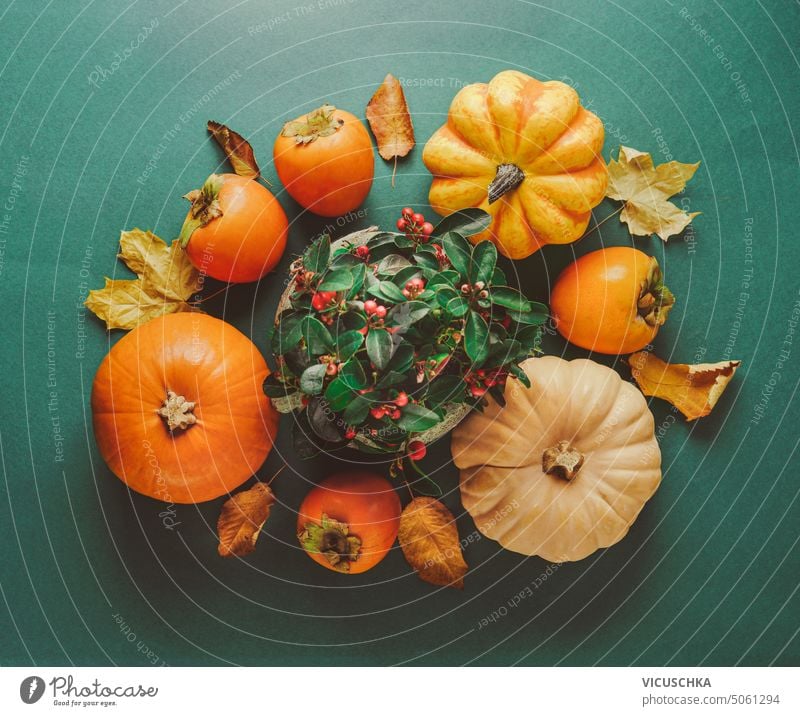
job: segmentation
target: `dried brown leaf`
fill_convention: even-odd
[[[406,506],[401,515],[398,535],[398,539],[407,562],[417,571],[421,579],[432,584],[440,586],[452,586],[463,590],[463,578],[468,568],[463,558],[457,529],[453,515],[442,503],[432,497],[417,497]]]
[[[405,157],[415,145],[413,125],[402,87],[397,79],[392,74],[388,74],[367,105],[366,116],[377,142],[379,155],[386,161],[399,157]]]
[[[271,506],[275,500],[273,493],[268,485],[258,482],[251,489],[237,493],[223,504],[217,526],[219,541],[218,551],[221,557],[242,556],[254,551],[257,538],[269,514]]]
[[[606,197],[625,202],[619,219],[627,224],[631,235],[648,236],[656,233],[665,242],[670,236],[680,233],[700,212],[686,213],[667,199],[683,190],[699,166],[699,162],[694,164],[688,164],[672,161],[654,167],[651,154],[620,145],[618,160],[611,160],[608,165],[609,179]]]
[[[630,355],[629,361],[634,379],[644,394],[666,400],[680,410],[689,421],[708,415],[731,380],[741,361],[724,361],[712,364],[668,364],[650,352],[643,351]]]
[[[251,145],[242,136],[225,125],[209,119],[207,128],[227,156],[235,173],[248,178],[257,179],[261,173]]]
[[[152,232],[136,229],[121,232],[119,258],[137,275],[137,279],[106,279],[104,288],[90,291],[85,303],[86,307],[106,323],[108,329],[131,329],[153,318],[170,313],[195,310],[188,301],[200,288],[199,274],[189,261],[177,240],[168,245]]]

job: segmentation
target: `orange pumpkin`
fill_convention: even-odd
[[[438,129],[424,147],[423,162],[435,176],[429,192],[429,202],[439,214],[448,215],[465,207],[479,207],[492,215],[492,223],[486,231],[471,237],[472,241],[492,240],[503,254],[511,258],[525,258],[547,244],[573,243],[583,235],[590,219],[591,211],[604,197],[608,180],[606,166],[600,154],[604,139],[604,129],[600,118],[582,107],[575,89],[559,81],[541,82],[518,71],[503,71],[489,82],[469,85],[460,90],[450,106],[447,123]]]
[[[112,349],[100,365],[94,381],[91,400],[95,436],[100,453],[111,470],[133,490],[165,502],[194,503],[215,499],[239,486],[261,467],[272,447],[279,419],[262,390],[262,384],[269,371],[262,355],[247,337],[222,320],[198,312],[169,314],[152,320],[127,333]]]

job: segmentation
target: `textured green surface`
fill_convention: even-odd
[[[792,340],[798,304],[799,245],[792,222],[798,207],[798,150],[793,132],[800,107],[796,38],[800,32],[799,6],[786,2],[626,2],[411,2],[324,0],[265,2],[28,2],[4,5],[0,51],[0,235],[3,320],[2,421],[0,662],[7,664],[395,664],[797,664],[800,660],[797,442],[799,345]],[[664,245],[656,238],[636,242],[659,258],[678,303],[655,344],[660,355],[684,362],[740,358],[744,364],[711,418],[687,425],[662,402],[653,402],[664,458],[664,484],[622,544],[579,563],[553,569],[537,558],[524,559],[475,536],[472,520],[462,513],[445,440],[426,462],[448,492],[471,567],[464,592],[433,589],[411,574],[398,549],[368,574],[346,579],[321,569],[295,549],[292,516],[309,484],[330,470],[332,461],[301,464],[288,455],[288,429],[259,475],[268,477],[286,454],[296,474],[284,472],[275,484],[280,498],[255,554],[243,562],[218,559],[213,529],[221,502],[178,509],[176,530],[164,529],[157,502],[131,494],[101,464],[91,436],[87,402],[94,371],[110,345],[103,327],[80,307],[87,290],[115,271],[118,230],[136,225],[173,238],[186,208],[181,196],[218,167],[219,154],[206,138],[205,119],[224,120],[252,139],[268,177],[272,141],[284,121],[327,100],[359,114],[387,70],[405,81],[418,139],[423,142],[442,121],[456,88],[510,67],[571,82],[607,125],[606,155],[620,143],[702,165],[680,203],[702,212],[692,233]],[[417,147],[390,187],[391,166],[378,160],[376,183],[359,217],[333,229],[337,235],[374,223],[389,225],[403,205],[424,206],[429,181]],[[282,286],[281,273],[258,286],[237,286],[212,301],[210,309],[252,335],[261,347]],[[571,246],[547,250],[515,266],[530,297],[547,300],[549,279],[574,257]],[[295,203],[278,193],[294,222],[282,270],[324,222],[299,214]],[[628,242],[626,230],[613,218],[574,249],[576,253]],[[584,354],[549,336],[546,350],[573,358]],[[598,220],[614,209],[609,202],[597,209]],[[142,26],[153,26],[149,36],[137,42]],[[488,615],[507,614],[479,629]]]

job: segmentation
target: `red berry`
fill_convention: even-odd
[[[475,397],[482,397],[486,392],[486,388],[481,386],[475,385],[471,385],[470,390],[471,394]]]
[[[414,213],[412,217],[412,219],[413,223],[417,225],[421,225],[425,223],[425,218],[423,214],[419,213]]]
[[[425,457],[427,450],[426,446],[421,440],[416,440],[409,443],[408,448],[408,456],[411,460],[416,461],[420,460]]]
[[[383,407],[378,406],[370,409],[370,414],[376,419],[380,419],[384,417],[385,412]]]
[[[397,228],[401,231],[405,231],[408,225],[407,220],[402,218],[398,220],[396,224]]]
[[[383,318],[387,315],[387,311],[386,307],[382,305],[378,305],[376,309],[375,308],[375,313],[378,317],[382,319]]]
[[[396,410],[393,410],[390,417],[394,420],[398,420],[401,416],[401,411],[398,409],[394,409]]]
[[[312,306],[315,310],[320,311],[327,307],[327,302],[323,296],[319,293],[315,293],[312,298]]]
[[[427,236],[428,236],[432,233],[434,229],[433,225],[429,222],[424,222],[422,225],[421,229],[423,234]]]
[[[347,440],[351,440],[356,437],[357,432],[353,427],[347,429],[345,433],[345,437]]]
[[[511,324],[511,320],[510,316],[507,315],[502,318],[501,324],[504,328],[508,329],[509,328]]]
[[[398,407],[403,407],[408,404],[409,400],[408,395],[404,392],[399,392],[397,396],[395,397],[394,402]]]
[[[367,314],[371,314],[375,312],[378,307],[376,301],[370,299],[364,302],[364,309]]]
[[[414,288],[414,284],[410,281],[405,285],[405,289],[410,290],[413,288]]]
[[[414,212],[412,208],[410,207],[405,207],[404,209],[403,207],[401,214],[405,217],[409,217],[413,216]]]
[[[326,369],[326,374],[330,376],[335,375],[338,371],[337,364],[333,362],[327,364]]]
[[[356,255],[362,258],[367,258],[369,255],[369,249],[367,246],[362,244],[362,245],[358,246],[355,251]]]
[[[409,298],[411,297],[411,293],[408,288],[406,288],[402,290],[403,295],[407,298]]]
[[[412,287],[418,289],[416,290],[421,290],[424,288],[425,284],[424,280],[418,277],[411,280]]]

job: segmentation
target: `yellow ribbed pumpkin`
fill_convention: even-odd
[[[481,532],[509,550],[558,562],[579,560],[622,539],[644,506],[657,489],[661,479],[661,454],[654,432],[654,421],[642,393],[611,369],[588,359],[566,361],[553,355],[525,360],[522,366],[531,383],[529,390],[516,381],[508,383],[505,408],[492,401],[482,413],[475,412],[453,431],[452,450],[454,462],[461,471],[460,484],[462,502]]]
[[[503,254],[511,258],[525,258],[547,244],[573,243],[583,235],[590,219],[590,211],[604,198],[608,179],[606,166],[600,154],[604,139],[604,129],[600,118],[582,107],[575,89],[559,81],[542,82],[521,72],[509,70],[500,72],[488,83],[471,84],[460,90],[451,103],[447,123],[438,129],[424,147],[423,162],[435,176],[429,192],[429,202],[438,213],[447,215],[465,207],[478,207],[490,213],[494,221],[487,230],[472,237],[472,241],[492,240]]]

